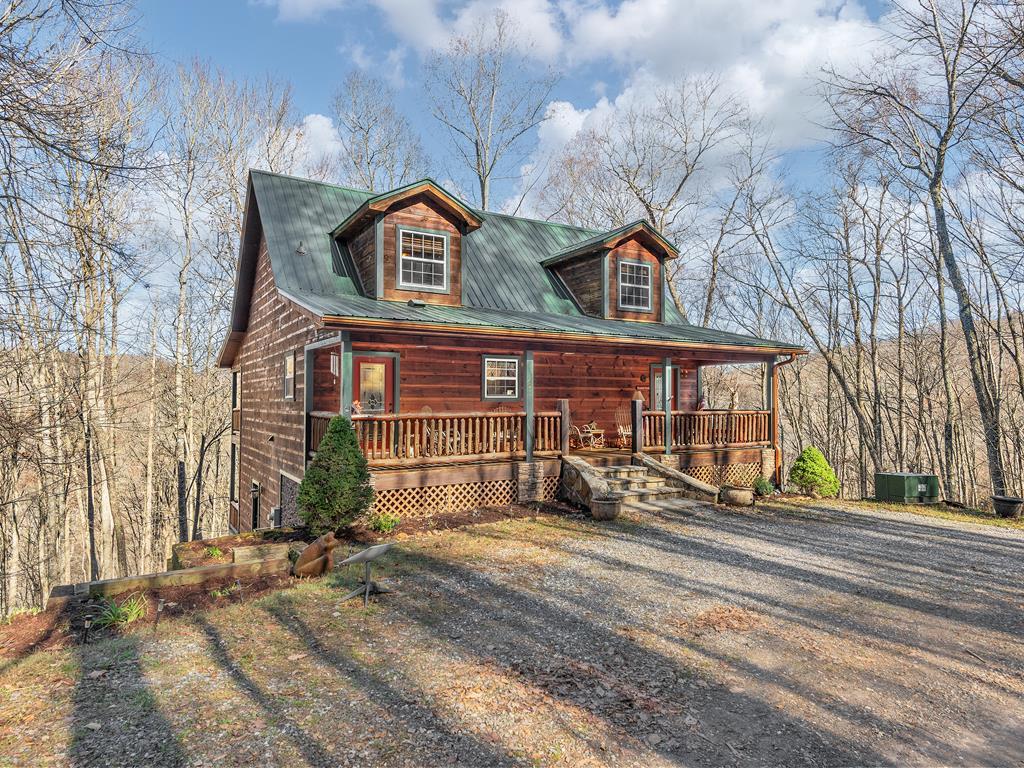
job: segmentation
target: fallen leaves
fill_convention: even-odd
[[[747,632],[763,626],[765,622],[761,615],[739,607],[718,605],[699,614],[687,623],[688,627],[693,633],[698,634],[710,630],[717,632]]]

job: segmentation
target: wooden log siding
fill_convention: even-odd
[[[308,438],[308,449],[311,454],[316,451],[320,443],[327,433],[331,419],[338,413],[326,412],[313,412],[309,415]]]
[[[282,472],[301,478],[304,471],[304,412],[305,384],[303,347],[316,338],[316,319],[279,294],[276,289],[265,240],[261,239],[253,288],[252,309],[247,331],[238,351],[237,366],[240,371],[240,401],[242,405],[239,428],[238,529],[247,531],[251,526],[251,483],[256,482],[261,485],[259,525],[268,525],[271,510],[280,504],[280,478]],[[284,357],[295,354],[295,398],[288,400],[283,398]]]
[[[525,457],[525,411],[506,412],[494,411],[462,413],[361,415],[353,417],[353,423],[361,449],[371,465],[380,466],[441,463],[490,459],[511,459]],[[536,432],[535,453],[557,453],[561,421],[560,413],[553,411],[535,413]]]
[[[672,448],[736,447],[766,445],[770,443],[770,411],[672,411]],[[664,446],[665,432],[665,417],[663,412],[648,411],[643,414],[643,444],[645,448],[657,449]]]

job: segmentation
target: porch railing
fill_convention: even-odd
[[[685,448],[736,447],[766,445],[770,442],[770,411],[673,411],[671,415],[672,421],[672,448]],[[665,444],[665,413],[656,411],[647,411],[642,414],[644,448],[663,448]]]
[[[360,447],[370,464],[377,466],[439,463],[521,457],[526,453],[525,411],[507,412],[480,412],[460,413],[355,415],[352,421]],[[557,411],[535,412],[534,454],[556,454],[560,451],[561,414]],[[314,413],[310,415],[310,451],[315,451],[334,414]]]

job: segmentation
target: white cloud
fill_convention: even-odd
[[[279,20],[288,22],[301,21],[306,21],[319,18],[326,12],[340,9],[346,5],[346,0],[257,0],[260,5],[277,6]]]
[[[339,135],[332,118],[321,114],[314,113],[304,116],[302,123],[302,152],[307,160],[315,160],[326,155],[334,154],[340,151],[342,147]]]
[[[602,2],[580,5],[565,13],[571,22],[564,58],[571,64],[610,62],[627,71],[627,88],[643,89],[638,73],[649,84],[665,83],[680,77],[708,72],[719,72],[727,84],[748,100],[752,109],[775,126],[778,139],[785,144],[803,143],[814,137],[813,123],[821,120],[820,101],[813,92],[815,78],[827,62],[842,68],[870,52],[878,37],[878,29],[858,3],[829,0],[736,0],[727,4],[716,0],[691,0],[685,3],[660,0],[627,0],[616,6]]]

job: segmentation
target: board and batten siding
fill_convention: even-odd
[[[602,287],[603,276],[601,255],[589,255],[569,262],[555,268],[557,273],[576,299],[585,314],[597,317],[603,316],[603,303],[604,297]]]
[[[609,252],[609,286],[608,319],[645,321],[650,322],[662,320],[662,300],[661,277],[662,263],[654,254],[635,238],[630,238]],[[651,311],[641,311],[623,310],[618,308],[619,266],[622,261],[642,262],[651,266]]]
[[[267,525],[272,508],[280,504],[280,474],[284,472],[298,478],[304,475],[304,363],[303,346],[315,339],[316,319],[280,296],[276,289],[265,240],[260,241],[248,328],[236,358],[241,372],[240,461],[238,498],[239,530],[249,530],[251,526],[251,484],[255,481],[261,485],[260,511],[263,525]],[[295,397],[291,401],[283,398],[284,357],[295,353]]]
[[[380,290],[381,298],[388,300],[402,300],[416,299],[429,303],[457,306],[462,304],[461,231],[459,221],[451,214],[437,209],[431,199],[425,195],[418,195],[402,202],[400,206],[386,213],[383,219],[383,286]],[[400,226],[444,232],[449,235],[449,289],[447,293],[398,289],[397,228]]]
[[[607,285],[605,285],[604,255],[599,253],[583,256],[553,268],[575,297],[582,311],[587,315],[611,319],[656,322],[662,321],[662,299],[661,274],[663,267],[661,260],[636,237],[631,237],[610,250],[607,255]],[[619,310],[618,302],[619,264],[623,261],[639,262],[651,265],[651,311]],[[607,310],[605,304],[607,298]]]
[[[359,274],[359,279],[366,295],[375,298],[377,289],[376,280],[376,226],[372,222],[348,241],[349,251],[356,269]]]

